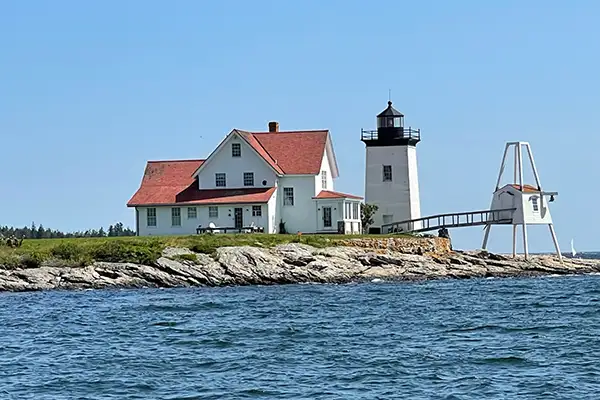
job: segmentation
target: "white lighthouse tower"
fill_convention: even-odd
[[[392,102],[388,100],[388,107],[377,116],[377,131],[361,130],[361,140],[365,143],[366,149],[365,192],[365,203],[377,205],[378,209],[374,216],[374,222],[369,229],[369,233],[380,233],[383,224],[420,218],[420,204],[417,165],[416,145],[420,140],[420,129],[404,128],[404,115],[392,107]],[[414,228],[419,229],[415,224]]]

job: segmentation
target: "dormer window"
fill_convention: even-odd
[[[241,144],[239,143],[232,143],[231,147],[232,149],[232,157],[241,157]]]

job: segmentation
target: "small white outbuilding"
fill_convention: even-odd
[[[507,184],[494,191],[490,210],[503,209],[514,209],[514,211],[506,211],[505,213],[512,213],[513,225],[521,225],[525,222],[527,224],[552,224],[552,219],[549,207],[544,202],[543,192],[537,188],[531,185],[525,184],[521,186],[517,184]],[[545,202],[554,200],[553,197]]]
[[[524,254],[526,259],[528,256],[527,225],[548,225],[551,236],[559,259],[562,259],[549,207],[549,203],[553,202],[558,194],[557,192],[545,192],[542,188],[530,145],[526,142],[508,142],[505,147],[499,174],[492,200],[490,210],[498,210],[499,215],[497,220],[512,220],[513,232],[513,256],[516,256],[516,246],[517,226],[522,225]],[[513,182],[501,186],[502,178],[507,163],[507,159],[511,153],[510,148],[513,148],[514,160]],[[532,174],[536,185],[524,184],[523,149],[527,152]],[[482,249],[486,249],[491,227],[494,223],[486,225]]]

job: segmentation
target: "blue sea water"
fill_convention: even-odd
[[[377,283],[334,285],[302,285],[180,289],[110,290],[68,292],[0,293],[0,399],[479,399],[598,399],[600,395],[600,275],[515,279],[485,279],[433,281],[418,283]]]

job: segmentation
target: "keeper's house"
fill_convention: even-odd
[[[234,229],[241,229],[252,226],[261,228],[266,233],[279,233],[282,225],[287,233],[323,233],[327,232],[361,233],[360,210],[361,197],[334,191],[334,180],[339,174],[329,130],[297,131],[280,131],[278,122],[269,122],[269,132],[249,132],[233,129],[206,159],[189,160],[149,161],[139,188],[126,205],[136,209],[136,229],[139,236],[157,235],[196,234],[198,228],[212,227]]]

